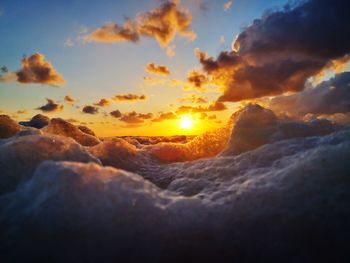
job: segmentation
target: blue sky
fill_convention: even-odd
[[[39,112],[34,109],[46,103],[44,98],[51,98],[60,102],[67,93],[79,99],[81,105],[90,104],[102,98],[107,98],[119,93],[128,93],[147,94],[150,98],[147,102],[117,105],[123,111],[146,111],[154,112],[171,110],[169,104],[175,104],[185,94],[181,87],[170,87],[158,86],[146,87],[143,81],[143,77],[148,75],[144,70],[146,64],[153,62],[169,67],[172,73],[171,78],[181,79],[185,80],[188,70],[200,67],[193,51],[196,47],[214,56],[224,49],[230,49],[232,41],[242,28],[251,24],[255,18],[259,18],[266,10],[280,8],[287,2],[280,0],[267,1],[259,0],[234,0],[231,9],[225,12],[222,5],[227,1],[207,1],[207,10],[202,10],[196,0],[183,0],[180,6],[190,10],[193,19],[191,28],[196,32],[197,37],[193,42],[183,38],[176,37],[172,44],[176,45],[176,53],[175,57],[170,58],[154,39],[143,38],[139,43],[124,42],[115,44],[83,43],[76,39],[82,29],[93,30],[108,22],[123,23],[123,16],[134,17],[139,12],[144,12],[159,6],[160,1],[113,0],[95,1],[77,0],[49,1],[33,0],[29,1],[13,0],[0,0],[0,9],[3,13],[0,17],[0,34],[2,38],[0,45],[0,65],[6,65],[11,71],[19,70],[23,55],[29,56],[37,52],[44,54],[47,61],[51,62],[55,69],[64,77],[66,84],[62,87],[55,87],[39,84],[19,84],[15,82],[0,83],[0,109],[9,114],[13,114],[20,109],[28,110],[28,115],[17,117],[25,119]],[[86,118],[73,107],[65,107],[64,117]],[[74,41],[74,46],[68,47],[64,45],[68,38]],[[226,41],[224,45],[219,43],[220,36],[224,36]],[[214,93],[205,95],[214,100],[218,95]],[[53,113],[52,116],[59,116],[63,113]]]

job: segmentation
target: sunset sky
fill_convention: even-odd
[[[0,0],[0,66],[4,66],[0,83],[0,111],[18,120],[27,120],[36,114],[41,113],[50,117],[60,117],[73,122],[86,124],[100,136],[127,135],[153,135],[198,134],[223,125],[241,101],[283,94],[287,92],[300,90],[295,82],[285,82],[293,88],[264,93],[251,91],[247,93],[243,86],[240,95],[227,91],[226,82],[221,82],[220,77],[226,74],[222,71],[209,69],[206,63],[209,57],[218,57],[220,53],[232,51],[232,43],[237,36],[257,18],[261,18],[270,10],[283,10],[286,0],[275,0],[271,1],[255,0],[214,1],[186,0],[172,2],[156,1],[116,0],[86,1],[82,0],[38,1]],[[186,129],[179,123],[182,115],[190,115],[194,123],[191,129]],[[155,32],[149,27],[163,25],[162,21],[169,26],[167,32]],[[318,73],[325,65],[310,70],[304,77]],[[205,81],[209,75],[217,81]],[[252,62],[251,58],[244,60]],[[223,99],[216,100],[223,95]],[[342,66],[348,69],[348,65]],[[268,83],[273,87],[274,83]]]

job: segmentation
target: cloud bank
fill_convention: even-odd
[[[233,51],[223,51],[215,58],[210,57],[206,54],[197,50],[196,54],[205,72],[211,76],[214,82],[226,88],[219,101],[237,101],[269,96],[279,95],[288,92],[295,92],[303,90],[305,82],[309,78],[318,74],[331,65],[346,61],[350,50],[350,27],[350,17],[347,11],[350,7],[350,3],[342,0],[328,1],[311,0],[294,7],[288,6],[283,10],[269,13],[260,19],[254,20],[253,24],[245,29],[238,36],[233,45]]]

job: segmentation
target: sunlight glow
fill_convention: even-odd
[[[192,116],[186,115],[185,115],[181,117],[180,122],[180,127],[183,129],[191,129],[193,126],[193,121],[191,117]]]

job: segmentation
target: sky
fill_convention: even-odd
[[[92,1],[75,0],[41,1],[0,0],[0,66],[6,66],[0,86],[0,111],[18,120],[27,120],[36,114],[41,113],[50,117],[60,117],[78,124],[89,125],[99,136],[199,134],[224,125],[234,110],[239,104],[232,93],[222,90],[225,85],[220,86],[215,82],[205,81],[206,76],[217,78],[222,73],[205,70],[205,60],[199,61],[200,54],[215,57],[226,51],[231,53],[233,40],[257,19],[277,10],[282,10],[287,1],[281,0],[266,1],[262,0],[207,1],[195,0],[184,0],[175,2],[130,0]],[[173,27],[174,35],[170,34],[164,38],[155,37],[148,26],[155,22],[149,18],[152,12],[168,10],[170,5],[185,20]],[[189,115],[193,122],[192,129],[183,128],[179,123],[183,115]],[[110,35],[112,26],[115,31],[117,24],[119,34]],[[192,71],[203,73],[203,67],[206,74],[194,75],[190,78]],[[247,99],[258,98],[257,94],[253,93]],[[173,22],[172,12],[169,19]],[[216,100],[222,96],[224,100]]]

